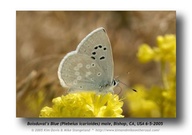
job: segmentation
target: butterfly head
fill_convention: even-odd
[[[99,93],[108,93],[109,92],[114,93],[114,89],[118,84],[119,83],[118,80],[113,79],[111,83],[108,83],[102,86],[100,86]]]

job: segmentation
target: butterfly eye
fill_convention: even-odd
[[[114,79],[113,82],[112,82],[115,87],[117,84],[117,83]]]

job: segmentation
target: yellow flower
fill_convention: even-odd
[[[162,50],[169,51],[175,50],[176,45],[175,47],[176,43],[176,39],[175,35],[171,34],[168,34],[163,37],[164,36],[158,36],[157,39],[157,43],[158,47],[162,49]]]
[[[175,35],[171,34],[168,34],[164,36],[158,36],[157,39],[157,44],[160,51],[159,50],[159,54],[161,54],[161,59],[159,60],[166,62],[164,61],[175,62],[176,60],[176,39]]]
[[[154,52],[152,48],[148,45],[146,44],[142,44],[139,49],[138,54],[137,52],[137,56],[140,62],[144,63],[148,62],[152,60],[154,56]]]
[[[140,91],[136,92],[138,93],[132,92],[127,93],[128,104],[129,108],[129,113],[130,117],[139,117],[141,118],[146,117],[150,118],[151,117],[160,117],[161,115],[159,106],[158,102],[154,102],[156,101],[154,100],[158,101],[159,100],[156,95],[155,100],[152,98],[159,92],[157,90],[154,94],[154,91],[150,91],[146,90],[144,86],[139,85],[134,87],[135,88]]]
[[[124,117],[122,114],[122,110],[123,102],[119,99],[118,95],[114,95],[110,93],[104,94],[97,94],[93,92],[79,92],[77,93],[69,93],[68,95],[55,98],[52,100],[53,104],[53,106],[51,107],[46,107],[42,108],[41,112],[39,117]]]
[[[139,48],[137,55],[138,58],[140,62],[144,63],[148,62],[152,60],[164,62],[166,61],[170,62],[174,62],[175,64],[176,58],[176,39],[175,35],[171,34],[167,34],[169,35],[162,36],[158,36],[157,39],[157,45],[158,47],[151,48],[148,44],[142,44]]]
[[[159,86],[151,85],[150,89],[145,87],[145,86],[140,85],[136,85],[134,88],[138,91],[137,93],[133,92],[131,92],[127,93],[127,99],[128,103],[129,115],[131,117],[168,117],[175,118],[176,116],[176,36],[171,34],[170,35],[160,36],[157,37],[157,47],[152,48],[148,45],[146,44],[142,44],[139,49],[138,52],[137,56],[140,62],[148,62],[152,60],[159,63],[161,71],[161,78],[163,86]]]

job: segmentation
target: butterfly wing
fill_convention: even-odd
[[[59,67],[58,74],[60,82],[63,87],[69,87],[70,89],[69,88],[70,91],[83,90],[99,90],[102,88],[100,87],[104,85],[107,83],[106,80],[103,79],[105,75],[105,74],[98,64],[92,59],[86,55],[76,53],[76,51],[75,51],[68,53],[61,62]]]
[[[107,89],[111,87],[113,79],[113,61],[111,45],[107,35],[104,29],[102,28],[98,28],[89,34],[81,41],[76,50],[76,51],[71,52],[66,55],[61,62],[58,70],[58,74],[60,82],[63,87],[68,87],[70,91],[83,90],[93,90],[101,92],[105,91],[110,91],[113,89]]]
[[[112,52],[111,45],[108,37],[106,32],[104,28],[99,28],[93,31],[84,38],[80,43],[77,48],[77,53],[79,54],[83,54],[90,58],[94,61],[95,61],[105,74],[104,79],[105,80],[110,82],[108,83],[111,83],[113,79],[114,75],[113,67],[114,67]]]

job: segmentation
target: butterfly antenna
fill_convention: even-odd
[[[137,92],[137,90],[133,88],[131,88],[125,83],[119,80],[118,79],[119,82],[131,89],[135,92]]]
[[[132,89],[132,91],[137,92],[137,90],[133,88],[130,88],[127,84],[123,82],[118,79],[119,77],[120,76],[116,76],[115,79],[116,80],[124,85],[128,88]],[[127,72],[128,76],[130,73],[131,72]],[[121,89],[122,91],[122,88]]]
[[[137,92],[137,90],[132,88],[131,89],[135,92]]]

